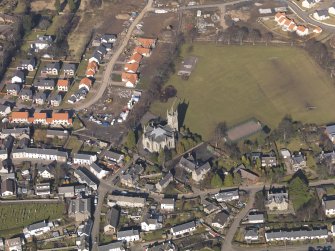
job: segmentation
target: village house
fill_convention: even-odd
[[[143,131],[142,144],[143,148],[151,152],[158,152],[165,148],[170,149],[174,149],[176,141],[175,137],[175,133],[179,131],[178,120],[178,111],[173,109],[173,106],[167,113],[167,124],[163,126],[162,124],[154,125],[153,123],[149,123],[146,127],[145,125]]]
[[[142,59],[142,55],[138,53],[135,53],[125,62],[129,64],[133,64],[135,63],[140,64],[140,63]]]
[[[21,89],[21,86],[18,84],[6,84],[6,91],[7,95],[17,96]]]
[[[203,180],[206,177],[207,173],[211,170],[211,166],[208,161],[207,163],[206,161],[206,163],[197,168],[196,170],[192,171],[192,178],[195,182],[199,182]]]
[[[95,61],[91,61],[90,63],[89,61],[86,71],[86,77],[94,77],[94,76],[98,70],[98,65]]]
[[[249,183],[254,183],[258,182],[259,178],[259,175],[248,169],[242,164],[233,170],[234,175],[235,174],[238,173],[243,181],[245,181]]]
[[[258,229],[256,228],[251,228],[246,230],[244,238],[246,242],[258,241],[259,240],[259,236]]]
[[[270,152],[266,154],[262,154],[261,157],[261,163],[262,167],[266,168],[270,168],[275,167],[278,165],[276,155],[274,151],[270,151]]]
[[[19,94],[20,99],[26,101],[31,101],[33,97],[33,94],[31,89],[27,89],[25,87],[23,90],[22,88]]]
[[[288,192],[285,187],[274,187],[272,186],[267,192],[266,200],[265,205],[270,211],[278,210],[279,211],[283,211],[288,209],[289,201]]]
[[[39,105],[44,105],[46,103],[47,97],[46,93],[42,92],[39,92],[35,94],[33,98],[33,102]]]
[[[173,181],[173,176],[170,172],[162,178],[156,185],[156,188],[158,192],[162,192],[170,183],[171,182]]]
[[[137,43],[141,45],[141,46],[145,48],[152,49],[156,47],[156,45],[157,39],[145,38],[137,38]]]
[[[69,80],[65,79],[59,79],[57,82],[57,89],[58,91],[62,91],[67,92],[69,88]]]
[[[83,165],[88,166],[95,162],[97,160],[97,156],[95,155],[83,154],[75,153],[73,159],[73,163],[77,165]]]
[[[145,198],[141,197],[129,196],[119,195],[115,195],[111,194],[113,195],[108,195],[107,200],[107,202],[108,206],[112,207],[115,205],[117,205],[121,207],[125,207],[134,208],[139,207],[141,208],[145,206],[146,200]]]
[[[298,28],[297,29],[296,31],[297,35],[301,36],[305,36],[309,34],[309,31],[307,27],[300,25],[296,27]]]
[[[118,37],[114,34],[106,34],[102,35],[102,36],[100,40],[101,40],[101,43],[115,43],[117,38]]]
[[[124,245],[125,244],[121,241],[114,241],[116,242],[111,242],[111,243],[99,246],[98,249],[100,251],[123,251],[125,250]]]
[[[243,223],[248,224],[261,224],[265,222],[264,218],[264,214],[253,210],[251,210],[245,218]]]
[[[334,217],[335,215],[335,197],[333,196],[324,196],[322,200],[322,205],[324,212],[327,217]]]
[[[17,238],[6,239],[5,242],[5,250],[12,251],[21,251],[23,250],[22,245],[24,242],[25,241],[20,238],[22,237],[15,237]]]
[[[238,189],[231,189],[229,190],[225,190],[221,191],[213,196],[219,202],[226,202],[235,200],[239,200],[239,193]]]
[[[53,62],[46,64],[44,68],[41,70],[41,74],[51,75],[56,76],[59,74],[60,70],[60,62]]]
[[[24,233],[26,239],[31,237],[34,236],[38,236],[42,235],[51,231],[51,227],[54,225],[50,222],[49,224],[48,222],[44,220],[45,221],[38,222],[30,225],[23,229],[23,233]]]
[[[88,220],[91,216],[91,210],[92,206],[91,203],[91,199],[89,198],[83,199],[85,198],[79,198],[75,199],[72,199],[69,204],[68,210],[68,214],[69,218],[73,218],[78,222],[82,222]]]
[[[53,95],[50,99],[50,102],[51,106],[56,107],[60,106],[60,105],[62,101],[62,95],[58,94],[57,95]]]
[[[141,46],[137,46],[137,48],[136,46],[133,52],[134,54],[137,53],[144,57],[150,57],[151,53],[151,49],[142,47]]]
[[[307,240],[324,239],[328,238],[328,232],[327,228],[321,228],[315,229],[317,228],[313,229],[299,229],[281,230],[283,229],[277,230],[273,230],[267,231],[265,232],[265,236],[266,242],[281,241],[300,241]]]
[[[33,84],[33,86],[37,88],[39,90],[52,90],[50,91],[54,90],[55,86],[55,81],[52,79],[40,79],[36,80]]]
[[[222,212],[217,213],[213,219],[212,223],[211,225],[216,228],[221,229],[222,229],[227,226],[229,218],[229,214],[225,211],[220,211]]]
[[[29,58],[31,59],[21,60],[20,64],[17,68],[17,70],[26,70],[30,72],[34,71],[36,69],[37,63],[35,58]]]
[[[303,0],[302,3],[302,7],[309,9],[314,7],[316,4],[320,2],[320,0]]]
[[[130,229],[132,230],[128,230],[118,231],[117,234],[117,240],[121,241],[130,242],[139,241],[140,239],[139,231],[138,230]]]
[[[129,174],[124,174],[120,176],[120,183],[125,186],[127,187],[131,187],[135,188],[138,185],[136,180],[135,177],[134,177],[128,173]]]
[[[104,159],[105,159],[114,163],[119,164],[123,163],[124,158],[124,154],[115,152],[116,151],[105,151],[103,154]]]
[[[335,123],[334,125],[330,125],[326,126],[325,133],[333,144],[335,143]]]
[[[62,139],[67,139],[69,135],[69,131],[67,130],[61,130],[47,129],[46,132],[46,137],[49,138],[53,138],[51,139],[55,138]]]
[[[164,241],[166,242],[159,243],[155,242],[157,243],[150,244],[146,250],[144,251],[163,251],[161,250],[168,251],[176,251],[178,250],[175,244],[171,241]]]
[[[63,152],[58,150],[52,149],[31,148],[25,148],[23,149],[14,149],[12,152],[12,159],[36,159],[49,161],[66,162],[68,157],[67,152]]]
[[[38,34],[36,41],[32,43],[30,47],[36,52],[39,52],[41,50],[45,50],[52,46],[53,42],[53,40],[52,36],[46,36],[48,35],[39,36]]]
[[[88,219],[88,220],[84,222],[84,224],[79,225],[79,226],[77,230],[77,235],[80,237],[90,237],[91,235],[92,230],[93,226],[93,221],[90,219]]]
[[[37,168],[38,172],[38,176],[42,177],[44,179],[51,180],[49,179],[54,179],[54,168],[50,165],[41,165]]]
[[[335,3],[333,3],[328,9],[328,13],[332,15],[335,15]]]
[[[95,175],[98,179],[102,179],[108,175],[109,173],[110,172],[105,170],[95,163],[92,163],[89,167],[90,172]]]
[[[95,62],[99,65],[102,61],[102,55],[96,51],[95,51],[92,57],[90,58],[89,59],[89,63],[91,62]]]
[[[79,87],[78,87],[79,89],[84,88],[88,91],[92,88],[93,82],[92,80],[86,77],[84,78],[80,81]]]
[[[16,194],[16,187],[15,180],[11,179],[6,179],[1,182],[1,195],[2,197],[15,196]]]
[[[50,189],[50,183],[46,182],[42,183],[40,183],[35,185],[35,195],[40,196],[46,196],[51,194]]]
[[[71,63],[64,63],[63,65],[63,69],[62,67],[64,77],[73,77],[75,74],[76,69],[76,65]]]
[[[71,198],[75,196],[75,187],[72,185],[68,186],[62,186],[58,187],[58,195],[63,196],[65,198]]]
[[[179,167],[183,169],[187,172],[189,173],[194,172],[197,166],[196,162],[194,158],[191,154],[187,154],[189,155],[185,157],[183,156],[180,160],[177,165],[177,167]]]
[[[77,177],[78,182],[82,184],[85,184],[93,190],[97,190],[98,188],[98,184],[89,176],[83,171],[86,169],[75,169],[74,171],[74,175],[76,179]]]
[[[299,153],[293,154],[291,158],[291,163],[294,170],[296,171],[300,169],[303,169],[307,167],[306,157],[300,152]]]
[[[180,76],[190,76],[196,65],[198,60],[198,58],[192,56],[187,58],[182,61],[179,69],[177,74]]]
[[[106,219],[104,228],[104,232],[109,234],[112,233],[116,233],[118,225],[119,225],[120,215],[120,209],[116,207],[113,207],[109,209],[106,215]]]
[[[131,88],[135,88],[139,81],[138,75],[136,74],[124,72],[122,72],[121,77],[122,82],[124,82],[126,87]]]
[[[313,15],[313,16],[316,20],[321,21],[329,19],[330,17],[327,10],[318,10],[314,12]]]
[[[161,202],[160,206],[161,210],[166,211],[174,211],[175,207],[175,199],[173,198],[163,198],[161,201]]]
[[[0,134],[0,138],[3,139],[8,138],[6,137],[11,136],[17,139],[27,138],[30,139],[30,129],[29,127],[26,127],[22,128],[17,128],[9,129],[3,128],[1,133]]]
[[[127,73],[130,73],[135,74],[139,71],[139,67],[140,65],[136,63],[132,63],[134,64],[125,64],[124,69]]]
[[[11,113],[11,106],[2,104],[0,104],[0,115],[2,116],[6,116]]]
[[[194,221],[190,221],[190,222],[185,223],[172,227],[170,231],[173,236],[178,236],[182,235],[186,233],[190,233],[196,230],[196,225]]]
[[[107,50],[105,46],[101,44],[101,45],[96,48],[95,52],[100,53],[103,57],[107,52]]]
[[[158,219],[156,218],[152,218],[147,215],[143,221],[141,223],[141,230],[146,232],[149,231],[154,231],[162,228],[163,226],[162,222]]]
[[[11,79],[11,83],[14,84],[16,83],[21,84],[25,82],[25,75],[23,71],[21,70],[17,70],[14,74],[12,78]]]

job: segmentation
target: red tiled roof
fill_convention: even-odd
[[[12,112],[11,116],[13,120],[14,119],[28,119],[29,115],[29,113],[27,112]]]

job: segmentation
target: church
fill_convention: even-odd
[[[176,144],[176,135],[178,131],[178,111],[173,109],[173,105],[170,110],[167,111],[167,125],[149,123],[144,129],[142,141],[143,148],[151,152],[158,152],[164,149],[174,149]]]

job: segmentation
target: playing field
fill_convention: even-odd
[[[213,44],[193,44],[193,50],[188,50],[189,44],[183,47],[182,56],[193,55],[198,57],[198,63],[190,78],[185,81],[175,74],[167,83],[175,86],[178,90],[177,97],[189,103],[184,123],[193,131],[201,134],[205,140],[210,138],[217,123],[225,120],[230,127],[249,119],[254,118],[273,128],[286,114],[290,114],[294,119],[306,122],[313,122],[320,124],[335,122],[335,113],[332,109],[335,105],[335,88],[332,80],[308,55],[304,50],[292,47],[238,46],[217,46]],[[152,105],[151,112],[165,117],[166,108],[170,106],[172,100],[164,104],[157,102]]]

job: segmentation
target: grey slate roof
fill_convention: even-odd
[[[24,79],[25,75],[23,71],[19,70],[18,70],[14,73],[13,77],[16,76],[22,79]]]
[[[8,107],[10,107],[10,106],[2,104],[0,104],[0,112],[5,112]]]
[[[66,157],[67,159],[68,155],[67,152],[57,151],[59,150],[54,149],[50,149],[32,148],[27,148],[23,149],[17,149],[13,150],[13,153],[23,152],[35,154],[55,155],[57,155],[55,156]]]
[[[40,222],[39,222],[32,224],[27,227],[28,230],[31,231],[46,227],[49,225],[45,222],[47,221],[42,221]]]
[[[223,211],[222,211],[218,213],[217,213],[214,218],[213,221],[213,223],[219,223],[220,225],[224,225],[227,221],[229,217],[229,214],[227,212]]]
[[[98,249],[100,251],[108,251],[113,250],[119,248],[122,250],[124,250],[123,246],[123,242],[121,241],[116,241],[118,242],[113,242],[105,245],[99,246]]]
[[[304,229],[282,230],[278,230],[276,231],[274,230],[266,232],[267,239],[280,238],[296,238],[306,236],[310,238],[312,237],[316,237],[324,235],[328,235],[328,230],[325,228],[321,229],[316,229],[308,230]]]
[[[52,79],[39,79],[32,84],[36,87],[55,87],[55,81]]]
[[[64,63],[63,68],[63,70],[71,71],[71,70],[75,71],[76,69],[76,65],[74,64],[68,63]]]
[[[45,69],[54,69],[54,68],[58,70],[59,72],[60,68],[60,63],[58,62],[50,62],[52,63],[48,63],[45,67]]]
[[[92,155],[86,154],[82,154],[77,153],[73,155],[75,156],[74,157],[75,159],[79,159],[90,160],[90,159]]]
[[[118,231],[117,236],[117,238],[121,238],[129,236],[139,235],[139,231],[134,229],[130,229],[132,230],[128,230]]]
[[[110,225],[114,227],[115,228],[117,228],[119,223],[120,215],[120,210],[118,208],[114,207],[113,207],[107,212],[106,221],[107,225]]]
[[[151,125],[148,125],[146,128],[145,137],[146,137],[156,142],[162,142],[166,140],[167,138],[171,138],[174,137],[174,133],[172,128],[170,126],[166,125],[165,126],[159,125],[155,126]]]
[[[185,230],[196,227],[196,225],[194,221],[192,221],[182,224],[172,227],[172,231],[175,233]]]
[[[70,133],[66,130],[53,130],[47,129],[46,133],[47,137],[48,135],[57,136],[68,136],[69,134]]]
[[[7,91],[14,91],[19,92],[20,90],[20,86],[17,84],[7,84],[6,87]]]
[[[32,95],[32,90],[28,89],[25,89],[25,88],[21,90],[19,94],[21,96],[27,96],[31,98],[32,98],[33,94]]]

